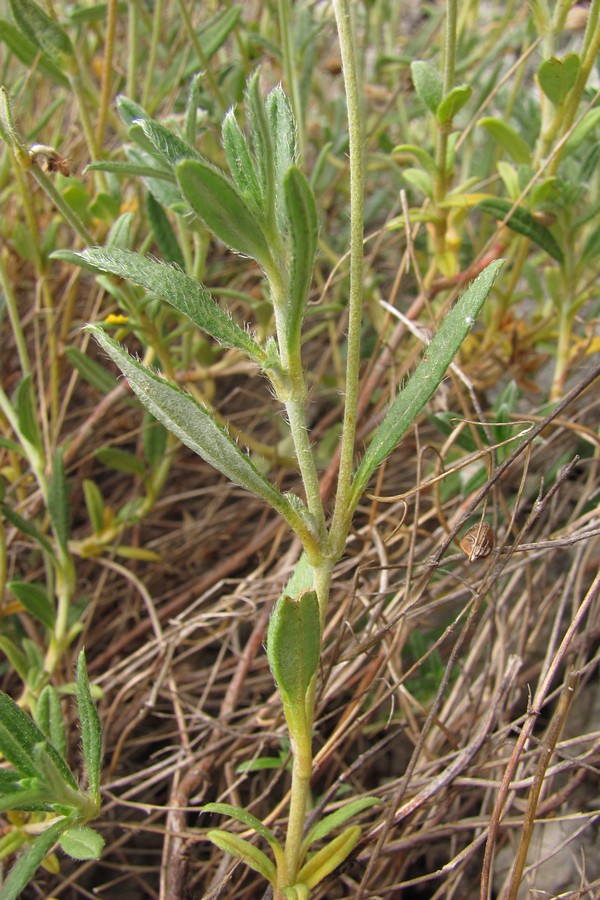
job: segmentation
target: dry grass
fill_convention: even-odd
[[[337,569],[319,692],[314,789],[315,808],[331,810],[345,794],[378,793],[383,804],[364,817],[365,833],[353,860],[318,890],[316,897],[477,897],[492,838],[495,846],[517,843],[524,819],[571,816],[581,803],[581,825],[593,829],[599,805],[591,790],[598,767],[598,726],[593,719],[558,742],[551,760],[543,756],[545,736],[555,725],[558,698],[570,672],[580,673],[575,702],[589,705],[596,688],[599,638],[598,555],[600,524],[596,506],[599,442],[593,431],[599,408],[592,372],[548,420],[528,422],[531,430],[504,464],[489,460],[491,476],[480,491],[442,501],[433,481],[452,445],[425,423],[394,452],[371,498],[365,497],[346,556]],[[82,641],[87,648],[91,677],[104,691],[101,710],[105,733],[105,803],[101,824],[108,845],[100,863],[65,866],[65,878],[39,879],[27,896],[75,897],[159,897],[195,897],[259,898],[265,893],[257,878],[231,863],[201,838],[207,822],[197,811],[202,802],[218,799],[241,804],[282,832],[289,784],[285,768],[284,722],[262,647],[269,612],[298,555],[286,532],[259,504],[227,484],[187,451],[180,450],[165,492],[130,540],[161,555],[159,564],[82,559],[77,578],[90,599]],[[98,475],[109,504],[118,506],[132,479],[95,470],[89,454],[100,442],[138,439],[121,390],[96,430],[79,447],[70,474],[73,482]],[[455,542],[465,525],[480,520],[483,509],[496,526],[494,552],[470,564]],[[253,383],[237,391],[234,377],[227,387],[232,417],[248,429],[247,406]],[[243,773],[241,763],[283,755],[281,768]],[[448,384],[449,408],[470,403],[461,380]],[[543,757],[544,794],[532,810],[526,805]],[[95,415],[83,392],[74,431]],[[268,427],[256,397],[252,427],[262,437]]]

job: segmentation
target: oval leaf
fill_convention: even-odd
[[[451,123],[454,117],[463,107],[468,101],[472,94],[472,88],[468,85],[461,85],[452,89],[444,98],[437,109],[436,115],[438,122],[442,125],[447,125]]]
[[[416,93],[431,112],[435,114],[442,100],[443,90],[442,78],[438,70],[428,62],[416,60],[412,62],[410,67],[412,78]]]
[[[296,714],[303,715],[306,693],[318,666],[320,653],[321,633],[319,606],[316,591],[308,590],[303,592],[295,599],[284,594],[276,604],[270,618],[267,641],[267,655],[274,678],[285,702]]]
[[[62,835],[59,842],[62,849],[66,854],[77,860],[84,860],[99,859],[101,855],[105,842],[103,837],[96,831],[86,826],[74,826],[65,831]]]
[[[531,165],[531,155],[530,150],[526,142],[516,131],[503,121],[499,119],[491,117],[487,117],[479,120],[478,124],[486,128],[486,129],[498,144],[504,148],[517,164]]]
[[[193,210],[212,232],[230,248],[235,251],[253,258],[266,269],[273,268],[273,263],[267,239],[255,214],[240,195],[231,182],[215,169],[204,163],[194,160],[185,160],[177,165],[176,170],[177,178],[182,194]]]
[[[562,59],[554,57],[542,61],[537,74],[539,84],[543,92],[552,102],[556,107],[562,103],[575,84],[580,71],[580,57],[574,53],[569,53]]]
[[[399,393],[383,420],[377,428],[355,476],[352,488],[349,509],[353,511],[367,485],[370,476],[393,449],[412,424],[442,380],[449,365],[471,328],[485,301],[503,261],[498,260],[491,263],[474,281],[448,314],[428,347],[424,356],[417,369],[405,387]]]
[[[51,18],[34,0],[10,0],[11,10],[17,25],[30,40],[44,51],[51,60],[60,67],[67,65],[73,75],[75,70],[74,53],[72,44],[68,36],[55,19]]]

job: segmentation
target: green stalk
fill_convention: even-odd
[[[107,11],[107,21],[102,78],[101,91],[97,122],[96,137],[96,144],[99,149],[103,146],[104,135],[108,114],[108,109],[110,101],[111,81],[113,65],[116,25],[117,19],[117,0],[108,0]]]
[[[5,252],[4,249],[0,252],[0,283],[5,297],[8,314],[10,320],[22,372],[26,375],[31,373],[31,365],[25,339],[22,328],[16,300],[5,264]]]
[[[134,99],[136,95],[138,35],[138,24],[139,20],[138,9],[138,0],[130,0],[128,7],[128,31],[127,54],[127,65],[126,94],[129,98]]]
[[[204,52],[193,25],[188,9],[190,5],[184,0],[179,0],[179,6],[186,29],[187,33],[197,55],[203,71],[203,75],[212,92],[221,115],[225,113],[227,108],[227,104],[217,80]]]
[[[293,720],[291,716],[287,721],[293,747],[293,764],[290,808],[284,853],[285,861],[285,879],[288,883],[284,887],[293,885],[302,863],[301,851],[306,813],[310,791],[310,783],[312,768],[312,723],[314,712],[314,680],[309,691],[310,707],[302,721]]]
[[[458,7],[457,0],[446,0],[446,10],[444,34],[443,63],[442,67],[443,87],[442,97],[444,97],[452,90],[455,75],[457,37],[457,11]],[[440,126],[437,131],[436,152],[436,162],[439,174],[436,180],[436,199],[439,203],[444,199],[447,188],[446,160],[448,136],[450,127]],[[444,215],[443,229],[445,234],[446,227]]]
[[[318,475],[307,426],[306,413],[307,388],[301,362],[300,347],[288,350],[288,332],[285,305],[286,290],[278,270],[273,270],[268,273],[269,283],[275,316],[276,330],[282,366],[287,376],[287,394],[280,398],[284,404],[300,472],[305,490],[308,509],[314,518],[321,545],[322,556],[325,552],[326,528],[323,505],[321,500]]]
[[[280,33],[280,39],[283,57],[283,65],[293,113],[296,122],[298,147],[300,159],[304,159],[305,141],[305,135],[304,122],[295,59],[292,34],[290,26],[292,17],[292,12],[290,0],[278,0],[278,13]]]
[[[162,33],[164,13],[164,0],[156,0],[153,16],[153,22],[150,51],[146,65],[146,76],[142,99],[142,107],[148,108],[152,87],[152,79],[156,65],[156,61],[158,53],[158,47],[161,39]]]
[[[360,362],[360,340],[362,317],[363,287],[364,182],[363,163],[364,125],[358,83],[350,0],[334,0],[334,8],[338,31],[347,104],[349,137],[350,185],[350,287],[348,309],[347,366],[345,392],[345,402],[338,481],[334,513],[330,532],[338,557],[343,552],[351,515],[349,504],[353,470]]]

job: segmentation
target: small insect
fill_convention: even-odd
[[[479,522],[468,529],[465,533],[460,542],[460,547],[467,557],[470,562],[486,557],[491,553],[494,547],[494,534],[490,525],[486,522]]]

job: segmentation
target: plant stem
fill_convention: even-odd
[[[310,782],[312,767],[312,742],[311,738],[314,700],[314,680],[309,690],[310,708],[307,712],[306,720],[301,723],[288,721],[288,726],[293,739],[293,762],[290,809],[285,845],[286,877],[289,886],[293,885],[302,862],[300,856],[306,812],[310,790]]]
[[[446,10],[444,36],[443,65],[443,83],[442,96],[446,97],[452,89],[455,76],[457,33],[457,0],[446,0]],[[438,126],[436,148],[436,162],[439,173],[436,186],[436,201],[440,202],[444,199],[447,188],[447,177],[446,166],[447,146],[450,126]],[[446,214],[443,224],[444,234],[446,230]]]
[[[98,148],[102,148],[110,100],[111,80],[113,69],[114,47],[118,7],[117,0],[108,0],[107,9],[107,21],[102,76],[100,102],[98,113],[96,131],[96,143]]]
[[[305,138],[304,119],[302,114],[301,101],[296,67],[291,28],[292,13],[290,0],[278,0],[278,13],[281,45],[283,56],[283,65],[293,113],[296,122],[299,157],[303,160],[305,145]]]
[[[350,286],[348,310],[347,366],[345,392],[345,402],[338,481],[334,513],[330,532],[338,555],[342,554],[352,512],[349,508],[355,442],[360,362],[360,339],[362,319],[363,284],[363,221],[364,199],[363,150],[364,127],[359,91],[350,0],[334,0],[334,8],[338,31],[346,96],[349,134],[350,192]]]
[[[150,98],[152,87],[152,80],[156,65],[156,61],[158,53],[158,48],[164,23],[164,0],[156,0],[153,15],[153,22],[150,51],[146,66],[146,76],[142,99],[142,106],[147,109]]]

